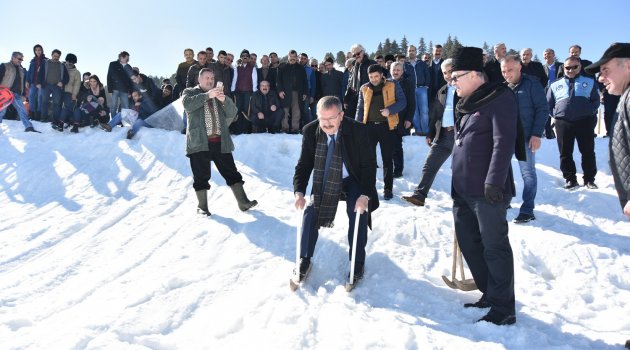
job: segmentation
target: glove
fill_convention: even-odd
[[[499,201],[503,200],[503,194],[502,189],[497,186],[489,184],[485,184],[484,193],[486,199],[492,204],[493,204]]]

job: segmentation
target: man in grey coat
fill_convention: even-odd
[[[207,192],[210,188],[210,162],[214,162],[218,170],[232,190],[241,211],[245,211],[256,205],[257,201],[250,201],[247,197],[243,188],[243,178],[236,168],[232,153],[234,146],[228,128],[236,116],[237,110],[236,106],[232,100],[225,97],[223,90],[214,86],[214,72],[208,68],[202,68],[199,73],[197,86],[185,89],[183,93],[183,105],[188,116],[186,148],[186,154],[190,159],[190,163],[193,176],[193,184],[198,200],[198,214],[211,215],[208,208]]]

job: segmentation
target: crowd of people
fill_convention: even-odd
[[[287,62],[281,63],[276,52],[259,57],[243,49],[234,67],[234,56],[221,49],[215,61],[213,49],[184,51],[184,61],[178,65],[173,86],[167,79],[159,89],[153,80],[129,65],[129,53],[123,51],[108,67],[107,92],[98,76],[76,70],[77,56],[68,53],[62,63],[60,50],[53,50],[49,60],[40,45],[35,45],[28,71],[21,66],[25,55],[14,51],[10,62],[0,65],[0,85],[10,88],[15,97],[13,106],[26,131],[35,131],[30,120],[49,121],[55,130],[77,132],[81,126],[99,126],[108,132],[126,120],[132,125],[126,136],[131,139],[142,127],[152,127],[145,119],[180,96],[187,115],[183,118],[199,213],[210,215],[207,196],[210,185],[210,162],[214,162],[233,192],[242,212],[258,204],[248,199],[232,155],[234,148],[231,135],[259,132],[303,133],[303,144],[294,179],[295,207],[304,210],[306,185],[313,173],[312,200],[304,211],[299,279],[306,278],[320,227],[332,226],[339,199],[345,197],[349,222],[348,241],[358,240],[358,249],[353,268],[355,282],[363,277],[367,228],[371,223],[370,213],[380,205],[376,188],[376,148],[380,147],[384,184],[382,199],[392,200],[393,181],[404,173],[402,137],[413,134],[424,137],[430,149],[423,166],[420,181],[413,194],[402,198],[413,205],[423,206],[440,167],[452,156],[452,184],[453,210],[457,239],[483,297],[466,307],[490,308],[490,312],[480,320],[502,325],[515,323],[513,259],[508,237],[507,209],[516,194],[511,166],[512,156],[517,158],[524,185],[520,210],[513,222],[521,224],[533,221],[537,186],[535,156],[543,137],[557,140],[560,166],[567,191],[579,187],[573,153],[575,142],[580,152],[584,188],[595,190],[597,169],[593,135],[600,103],[604,105],[606,135],[611,137],[610,164],[624,214],[630,218],[630,160],[629,126],[630,44],[613,44],[596,64],[581,58],[581,46],[572,44],[566,58],[558,62],[553,49],[544,50],[544,62],[532,61],[532,50],[524,47],[518,55],[508,55],[505,43],[494,45],[494,57],[488,58],[479,47],[460,47],[451,58],[443,59],[440,44],[420,60],[415,46],[409,46],[406,54],[368,57],[363,46],[355,43],[348,53],[343,72],[335,68],[333,57],[325,57],[323,62],[290,49]],[[361,214],[357,238],[352,235],[356,213]],[[23,99],[29,101],[29,110],[24,109]]]

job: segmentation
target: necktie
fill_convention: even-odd
[[[332,160],[334,154],[335,146],[335,135],[331,135],[328,147],[326,159],[324,172],[323,183],[323,187],[325,187],[325,183],[326,183],[329,170]]]

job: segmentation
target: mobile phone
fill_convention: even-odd
[[[217,81],[216,87],[221,89],[222,91],[223,89],[223,82],[219,81],[218,83]]]

